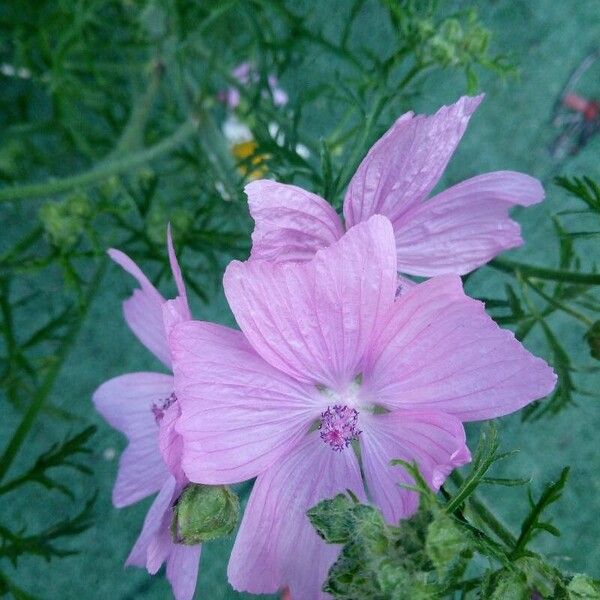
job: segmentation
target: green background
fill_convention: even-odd
[[[540,206],[516,212],[528,245],[512,254],[536,265],[554,264],[556,257],[549,215],[560,209],[566,195],[551,184],[551,178],[558,173],[598,175],[600,135],[578,155],[557,166],[550,158],[546,147],[555,133],[549,122],[552,106],[573,67],[600,41],[600,3],[593,1],[516,0],[480,3],[481,20],[494,32],[494,49],[509,52],[520,66],[519,77],[504,82],[485,76],[479,86],[488,96],[474,118],[442,182],[444,186],[481,172],[510,168],[526,172],[543,179],[549,198]],[[80,497],[100,490],[96,505],[96,524],[75,541],[80,554],[47,564],[40,559],[25,557],[13,577],[25,589],[43,598],[129,599],[169,597],[168,585],[162,575],[152,579],[139,569],[123,569],[123,563],[138,533],[151,500],[117,511],[110,503],[110,493],[124,439],[110,428],[94,413],[90,400],[93,390],[105,379],[129,371],[161,368],[138,344],[121,319],[121,302],[132,289],[132,281],[113,265],[51,396],[52,402],[74,413],[83,423],[96,422],[99,431],[93,439],[93,479],[78,479]],[[579,397],[579,404],[554,417],[523,425],[518,415],[500,419],[503,442],[509,448],[518,448],[522,451],[500,469],[515,477],[531,476],[534,488],[557,476],[562,466],[571,464],[572,474],[563,499],[551,510],[563,537],[542,536],[536,546],[567,570],[583,571],[600,578],[600,455],[599,448],[600,414],[596,398]],[[0,507],[15,527],[26,524],[33,531],[54,521],[68,506],[62,496],[24,487],[19,503],[4,498]],[[216,599],[243,597],[227,585],[225,571],[231,540],[207,544],[203,550],[196,598]],[[441,74],[428,81],[425,94],[416,101],[414,109],[426,113],[455,100],[465,87],[456,78]],[[502,503],[495,501],[493,488],[486,493],[492,507],[514,524],[526,510],[524,489],[502,489]],[[29,443],[19,460],[24,465],[63,433],[54,432],[54,420],[41,417],[29,438]],[[590,363],[580,332],[559,319],[553,322],[560,338],[565,341],[577,365]],[[471,294],[492,295],[502,281],[500,275],[489,269],[482,269],[467,284]],[[319,72],[322,57],[314,56],[295,75],[280,82],[292,95]],[[194,306],[195,316],[228,324],[234,324],[221,294],[207,306]],[[330,34],[335,35],[336,19],[328,17],[334,3],[322,2],[312,9],[312,27],[331,22]],[[377,35],[378,12],[368,10],[360,17],[356,38]],[[4,440],[17,421],[18,414],[8,408],[0,426]],[[328,132],[335,124],[324,110],[315,116],[313,127]],[[61,280],[46,280],[45,293],[60,292]],[[590,374],[584,384],[588,390],[598,390],[598,377]],[[477,425],[469,428],[470,439],[476,439]],[[531,350],[536,351],[535,335],[527,342]],[[600,78],[596,77],[596,94],[600,95]]]

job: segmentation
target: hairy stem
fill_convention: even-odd
[[[474,494],[470,494],[466,502],[470,512],[478,518],[489,527],[491,531],[511,549],[515,547],[516,543],[516,538],[493,514]],[[451,481],[458,487],[462,486],[463,479],[459,473],[454,471],[450,476]]]
[[[88,171],[80,174],[36,184],[11,187],[0,189],[0,201],[6,201],[25,200],[59,194],[80,187],[85,187],[101,181],[111,176],[132,170],[170,152],[192,136],[197,130],[197,123],[195,119],[191,118],[186,121],[172,134],[153,146],[130,154],[109,159],[99,164]]]

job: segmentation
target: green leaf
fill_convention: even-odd
[[[68,487],[49,475],[48,471],[57,467],[67,467],[88,475],[92,474],[91,468],[73,459],[79,455],[88,454],[92,451],[85,445],[96,431],[96,426],[90,426],[80,432],[60,443],[55,444],[48,450],[40,455],[32,467],[24,473],[0,487],[0,496],[26,483],[38,483],[49,489],[55,489],[74,500],[74,495]]]
[[[332,499],[324,500],[308,511],[308,516],[313,526],[321,537],[328,543],[345,543],[348,541],[351,529],[354,523],[354,518],[352,511],[355,505],[354,500],[343,494],[339,494]]]
[[[530,512],[524,520],[521,527],[521,531],[515,547],[512,554],[512,558],[515,559],[523,555],[528,545],[536,533],[542,530],[549,532],[553,535],[558,535],[559,533],[557,529],[548,523],[541,521],[541,516],[548,507],[560,499],[568,478],[569,471],[569,467],[564,467],[558,480],[546,486],[537,503],[531,498],[532,507]]]
[[[510,455],[510,453],[498,454],[499,446],[499,442],[497,430],[493,422],[488,422],[482,432],[477,447],[473,456],[473,460],[471,470],[460,487],[454,495],[448,502],[445,508],[446,512],[451,514],[457,511],[479,484],[491,466],[496,462]]]
[[[569,600],[600,600],[600,580],[593,579],[586,575],[579,574],[574,576],[567,586],[567,591],[569,595]]]
[[[498,572],[489,572],[486,576],[481,591],[481,600],[530,600],[531,596],[525,576],[521,573],[517,571],[502,570]]]

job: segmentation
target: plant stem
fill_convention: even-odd
[[[51,390],[69,352],[74,343],[84,321],[85,314],[97,292],[107,264],[104,259],[93,275],[83,300],[82,312],[73,322],[65,336],[64,340],[58,350],[56,358],[33,397],[32,401],[0,458],[0,482],[4,478],[44,404]]]
[[[0,201],[24,200],[59,194],[75,188],[88,186],[103,180],[111,176],[131,170],[170,152],[192,136],[197,130],[197,123],[195,119],[191,118],[186,121],[172,134],[153,146],[133,153],[127,156],[120,156],[109,159],[86,172],[80,174],[36,184],[11,187],[0,189]]]
[[[566,282],[590,285],[600,285],[600,273],[580,273],[534,266],[502,258],[496,258],[488,264],[500,271],[514,275],[518,272],[530,277],[561,282]]]
[[[500,539],[511,549],[516,545],[516,538],[492,513],[473,493],[469,497],[466,501],[468,507],[471,513],[477,517],[489,527],[496,535]],[[454,471],[450,476],[451,481],[458,487],[462,486],[463,479],[459,473]]]

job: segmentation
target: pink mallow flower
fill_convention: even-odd
[[[500,171],[479,175],[449,188],[427,200],[428,196],[442,175],[467,126],[470,117],[484,96],[463,97],[454,104],[440,108],[433,116],[415,115],[411,112],[402,115],[382,138],[377,141],[363,160],[348,186],[343,205],[344,224],[330,204],[320,197],[293,185],[286,185],[267,180],[257,180],[246,185],[250,211],[255,223],[251,258],[282,262],[309,260],[317,249],[333,244],[348,229],[376,214],[387,216],[393,225],[399,272],[426,277],[445,274],[464,274],[484,264],[503,251],[523,244],[519,225],[508,217],[509,209],[516,204],[526,206],[540,202],[545,195],[539,180],[518,172]]]
[[[513,412],[552,391],[556,378],[548,364],[527,352],[510,331],[502,330],[485,312],[483,304],[465,296],[459,276],[442,276],[414,286],[396,298],[397,264],[393,227],[387,217],[375,216],[349,230],[340,240],[318,251],[312,260],[298,263],[231,262],[223,279],[227,299],[242,331],[194,320],[179,324],[170,331],[176,390],[182,414],[175,427],[183,439],[183,468],[190,480],[208,484],[230,484],[257,476],[227,569],[232,587],[254,593],[273,593],[287,584],[293,598],[310,600],[328,597],[319,590],[340,548],[325,544],[312,529],[305,512],[323,499],[350,489],[363,501],[368,495],[392,524],[417,510],[419,496],[397,484],[413,482],[403,467],[389,465],[393,458],[417,462],[429,486],[437,491],[451,470],[470,461],[462,422],[487,419]],[[363,479],[354,446],[360,447]]]
[[[101,385],[92,396],[95,407],[110,424],[127,436],[129,444],[121,456],[117,478],[113,491],[113,502],[116,507],[124,507],[159,492],[148,512],[140,535],[125,564],[145,568],[154,575],[165,561],[167,577],[177,600],[191,600],[195,590],[201,546],[193,546],[174,543],[170,529],[174,504],[189,481],[181,469],[182,441],[173,426],[181,411],[174,392],[173,376],[162,373],[138,372],[115,377]],[[137,265],[126,254],[114,249],[108,251],[111,258],[138,281],[140,286],[123,305],[125,320],[138,339],[171,371],[171,356],[165,331],[176,323],[191,319],[183,279],[173,248],[170,227],[168,233],[168,250],[171,267],[178,291],[178,298],[167,303]]]

